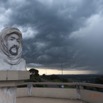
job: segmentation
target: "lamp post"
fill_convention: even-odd
[[[61,62],[61,69],[62,77],[62,81],[63,83],[63,64]],[[61,87],[62,88],[64,88],[64,85],[62,83]]]
[[[61,62],[61,73],[63,77],[63,64]]]

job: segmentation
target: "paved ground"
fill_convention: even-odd
[[[32,97],[24,97],[20,98],[17,98],[17,103],[85,103],[83,102],[78,100],[74,100],[62,99],[46,98]]]

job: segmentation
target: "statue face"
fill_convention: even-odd
[[[21,41],[18,35],[14,33],[12,34],[11,34],[7,37],[6,41],[7,39],[7,47],[10,54],[14,56],[18,55],[18,50],[20,46],[21,42]]]

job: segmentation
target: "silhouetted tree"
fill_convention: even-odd
[[[95,79],[95,83],[102,84],[103,84],[103,76],[102,76],[100,77],[99,77]]]
[[[39,71],[33,68],[32,68],[28,71],[32,74],[31,75],[39,76]]]
[[[37,81],[37,77],[39,77],[39,71],[33,68],[32,68],[29,70],[30,74],[30,80],[35,81]]]

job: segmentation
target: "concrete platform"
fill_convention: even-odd
[[[36,97],[35,97],[18,97],[17,99],[17,103],[85,103],[85,102],[77,100],[61,99],[52,98],[48,98]]]
[[[13,70],[0,70],[0,82],[3,81],[7,81],[5,82],[10,81],[17,81],[26,80],[30,78],[30,74],[29,71],[25,71],[15,70],[17,71]]]

